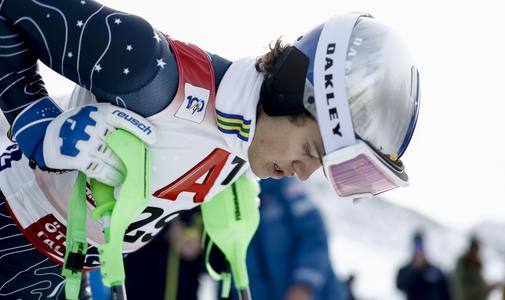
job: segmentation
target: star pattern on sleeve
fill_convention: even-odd
[[[47,116],[46,115],[46,113],[51,113],[52,116],[54,114],[59,112],[58,111],[55,107],[50,107],[52,108],[46,107],[48,108],[45,108],[41,110],[36,112],[36,114],[38,114],[42,116],[43,117]]]
[[[160,59],[155,60],[157,61],[157,66],[161,68],[162,69],[164,68],[166,64],[161,57]]]
[[[166,97],[156,92],[140,89],[154,81],[153,87],[160,82],[168,85],[167,94],[177,90],[177,80],[166,74],[177,69],[175,56],[171,51],[164,35],[145,20],[132,15],[111,9],[94,1],[82,0],[55,1],[51,0],[17,0],[26,4],[26,8],[8,17],[14,17],[8,22],[19,22],[34,41],[35,53],[29,53],[31,57],[40,54],[40,59],[52,69],[102,99],[126,108],[126,103],[147,114],[158,109],[158,105],[165,105]],[[27,73],[19,74],[14,72],[1,74],[0,95],[4,89],[12,88],[8,95],[16,99],[7,105],[5,110],[15,118],[16,114],[31,101],[38,99],[47,93],[40,78],[29,73],[28,65],[23,64],[20,68]],[[2,34],[6,35],[0,37],[0,55],[19,60],[16,56],[25,55],[30,50],[27,43],[21,44],[23,36]],[[132,95],[137,94],[160,97],[161,101],[153,101],[153,109],[137,104]],[[112,99],[118,94],[125,94],[125,100]],[[16,81],[24,75],[26,83]],[[20,20],[14,20],[20,14]],[[17,101],[17,94],[22,94]],[[0,6],[4,1],[0,0]]]
[[[51,11],[44,9],[37,13],[32,21],[37,29],[36,34],[41,34],[43,42],[40,46],[48,53],[48,66],[64,76],[71,79],[79,85],[93,92],[101,91],[94,86],[108,86],[114,84],[114,79],[124,79],[127,86],[130,81],[135,83],[145,78],[146,70],[155,74],[172,66],[170,56],[165,56],[158,51],[154,52],[144,49],[144,42],[148,42],[147,48],[159,49],[165,41],[163,33],[158,31],[148,24],[135,19],[131,19],[129,14],[106,9],[106,7],[87,0],[67,0],[72,3],[73,12],[60,11],[57,5],[46,5]],[[142,36],[132,34],[130,25],[140,24]],[[146,53],[151,55],[147,64],[138,60],[137,56]],[[30,82],[31,93],[37,86]],[[52,67],[53,60],[62,63]],[[22,53],[29,49],[21,50],[12,54]],[[27,2],[53,2],[51,1],[32,1]],[[0,48],[11,48],[1,44]],[[63,22],[60,22],[60,14],[63,18]],[[95,41],[97,35],[101,38]],[[55,15],[54,11],[60,13]]]

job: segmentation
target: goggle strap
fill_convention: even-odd
[[[358,13],[354,13],[333,17],[326,22],[320,35],[315,56],[314,67],[314,87],[318,120],[320,130],[324,146],[325,153],[330,153],[341,148],[351,145],[355,143],[355,137],[351,114],[345,84],[345,66],[347,51],[352,32],[357,21],[363,15]]]

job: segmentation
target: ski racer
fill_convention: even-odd
[[[241,176],[270,177],[296,176],[304,180],[322,166],[331,185],[342,198],[357,198],[375,195],[408,183],[408,178],[399,159],[407,148],[416,124],[418,109],[418,72],[406,48],[391,29],[365,14],[349,14],[333,17],[304,34],[290,46],[277,41],[268,53],[258,58],[245,58],[232,62],[187,43],[176,40],[158,31],[142,18],[112,9],[90,0],[2,0],[0,6],[0,107],[10,125],[9,136],[0,139],[0,188],[2,192],[0,207],[0,298],[57,298],[64,283],[58,268],[63,261],[68,198],[78,170],[109,185],[119,186],[124,178],[124,165],[104,142],[107,134],[117,128],[123,128],[149,144],[151,153],[151,201],[147,208],[129,228],[124,238],[124,252],[132,252],[146,244],[180,211],[190,209],[210,199]],[[46,90],[37,68],[38,60],[77,84],[75,90],[63,105],[58,106]],[[88,269],[99,266],[96,246],[102,242],[102,223],[88,219],[87,227],[89,247],[83,268]],[[88,197],[88,207],[93,209],[93,199]]]

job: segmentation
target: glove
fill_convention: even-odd
[[[145,119],[139,115],[126,109],[103,103],[91,104],[75,108],[62,113],[50,98],[44,98],[26,108],[23,112],[18,115],[12,126],[12,134],[23,152],[30,160],[34,160],[39,167],[54,169],[72,169],[82,171],[89,177],[112,186],[118,186],[124,179],[126,171],[124,165],[114,152],[108,147],[105,140],[107,135],[116,129],[121,128],[135,135],[151,146],[156,141],[156,132],[154,127]]]

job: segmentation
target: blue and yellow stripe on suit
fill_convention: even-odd
[[[216,109],[216,116],[218,128],[221,132],[229,134],[235,134],[240,139],[247,142],[249,138],[250,127],[251,125],[251,120],[244,119],[244,117],[240,115],[230,114],[224,113]]]

